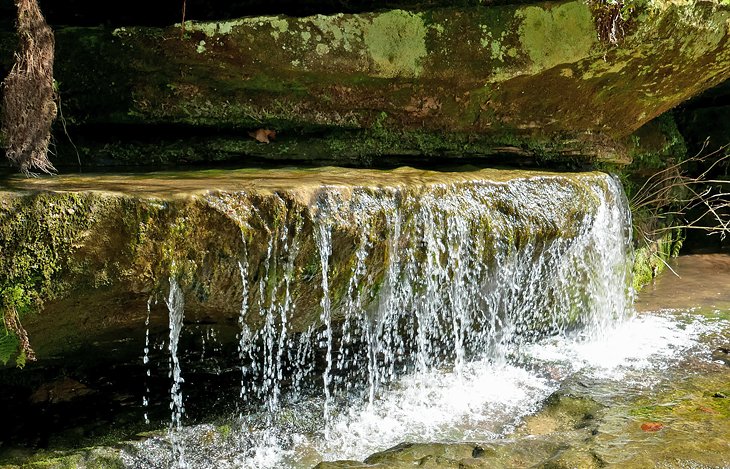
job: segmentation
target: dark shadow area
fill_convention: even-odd
[[[674,112],[678,127],[685,139],[690,154],[696,154],[704,149],[704,153],[710,153],[730,144],[730,80],[716,87],[709,90],[677,107]]]
[[[22,370],[7,368],[0,370],[0,383],[4,391],[0,395],[0,409],[6,422],[0,429],[0,461],[10,459],[26,450],[33,452],[40,449],[66,449],[133,438],[136,433],[165,428],[170,419],[169,398],[171,382],[168,373],[167,331],[159,328],[150,332],[149,364],[143,364],[144,346],[144,332],[126,338],[90,343],[72,355],[32,363]],[[181,339],[181,359],[185,382],[183,386],[188,422],[194,422],[197,418],[235,409],[240,379],[240,369],[232,362],[237,355],[234,345],[208,345],[207,355],[201,342],[205,337],[205,326],[191,325]],[[145,424],[145,413],[150,421]],[[142,403],[147,397],[148,405]]]
[[[51,159],[60,174],[81,173],[142,172],[172,170],[265,168],[338,166],[352,168],[391,169],[406,166],[422,169],[450,171],[483,168],[495,168],[544,169],[552,171],[582,171],[595,169],[595,165],[587,158],[577,156],[543,155],[512,145],[500,145],[498,139],[487,145],[479,144],[481,149],[490,153],[478,153],[471,150],[469,138],[462,138],[463,150],[457,145],[441,148],[431,148],[426,152],[399,142],[378,142],[367,130],[327,128],[290,129],[279,133],[269,144],[257,143],[251,135],[256,130],[177,124],[105,124],[63,128],[57,121],[51,150],[53,154]],[[0,176],[14,172],[0,148]],[[403,146],[404,151],[370,153],[368,148]],[[342,145],[343,152],[332,151],[331,145]]]
[[[185,6],[185,20],[204,21],[218,21],[248,16],[276,15],[303,16],[318,14],[355,13],[389,9],[423,10],[436,7],[453,7],[474,6],[487,4],[498,5],[532,2],[528,2],[498,0],[487,2],[475,0],[312,0],[187,0]],[[56,0],[41,0],[40,4],[49,24],[57,26],[63,25],[74,26],[167,26],[181,22],[183,5],[183,0],[158,0],[154,1],[132,0],[121,2],[103,2],[96,0],[71,0],[60,2]],[[11,18],[15,15],[12,0],[0,0],[0,28],[13,27]]]

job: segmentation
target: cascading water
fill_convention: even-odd
[[[536,401],[549,390],[544,382],[515,367],[521,348],[544,336],[577,332],[585,338],[599,333],[607,324],[623,319],[631,312],[629,214],[620,183],[607,175],[594,174],[579,181],[552,177],[515,178],[507,182],[464,181],[450,184],[429,184],[415,190],[402,187],[366,188],[322,187],[305,210],[277,196],[277,217],[267,221],[255,210],[236,214],[242,225],[267,232],[259,266],[252,264],[252,244],[246,237],[239,267],[243,293],[238,346],[242,372],[240,395],[245,434],[227,457],[218,456],[215,462],[198,459],[194,467],[275,467],[306,464],[327,457],[363,457],[374,447],[356,445],[357,436],[375,429],[402,439],[402,423],[386,424],[411,405],[413,414],[449,393],[472,391],[478,398],[463,395],[462,407],[446,408],[443,417],[429,416],[437,424],[475,407],[488,409],[496,394],[511,393],[526,413],[525,400]],[[184,466],[183,444],[176,441],[183,413],[177,345],[183,318],[183,296],[175,279],[171,277],[168,304],[173,385],[171,391],[173,456],[163,465]],[[411,426],[424,437],[443,439],[452,434],[446,423],[437,429],[412,419]],[[314,292],[319,296],[319,311],[298,310],[297,298]],[[476,425],[462,436],[486,438],[503,430],[494,426],[476,433]],[[265,431],[256,432],[256,403],[264,403]],[[315,426],[306,430],[290,421],[293,411]],[[228,206],[225,196],[211,195],[208,201],[215,206]],[[302,317],[318,318],[305,325]],[[316,256],[306,257],[314,245]]]
[[[184,447],[178,442],[178,435],[181,425],[181,421],[184,411],[183,396],[180,384],[184,382],[178,354],[178,345],[183,325],[184,307],[184,298],[178,283],[174,277],[169,278],[169,293],[166,303],[169,315],[169,340],[170,362],[170,376],[172,380],[170,391],[170,408],[172,412],[169,434],[172,444],[173,461],[176,467],[185,468]]]

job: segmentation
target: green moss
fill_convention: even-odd
[[[717,421],[730,418],[730,399],[715,397],[719,394],[724,395],[730,395],[730,384],[727,373],[720,372],[694,376],[681,383],[676,383],[669,388],[649,398],[643,398],[634,403],[628,414],[637,419],[665,422],[679,421],[690,422],[713,420]]]
[[[89,225],[89,205],[74,194],[64,194],[58,197],[43,193],[24,199],[0,200],[0,316],[16,313],[19,320],[42,307],[44,300],[55,296],[66,288],[62,279],[57,276],[68,264],[76,247],[74,243],[77,238]],[[4,331],[0,359],[5,364],[10,357],[7,353],[11,343],[18,343],[10,331]],[[23,353],[19,353],[16,361],[19,366],[24,365],[25,357]]]
[[[649,283],[660,273],[665,269],[671,258],[678,255],[684,240],[684,235],[680,229],[666,231],[659,239],[642,245],[635,252],[633,271],[633,287],[637,291]]]
[[[609,138],[623,138],[642,123],[724,78],[730,56],[719,41],[727,27],[728,12],[713,4],[671,5],[652,16],[641,17],[619,45],[600,44],[590,6],[580,1],[563,3],[462,8],[426,9],[417,13],[398,10],[350,15],[321,15],[299,18],[263,17],[224,22],[187,25],[190,38],[179,38],[179,29],[129,28],[112,34],[100,29],[58,30],[58,73],[67,119],[92,123],[184,124],[179,133],[188,135],[188,125],[237,133],[212,145],[179,143],[176,157],[169,146],[159,151],[116,151],[89,144],[81,156],[86,161],[126,162],[134,159],[176,162],[176,158],[187,161],[240,160],[243,154],[274,159],[300,154],[306,160],[332,146],[333,133],[363,131],[354,138],[357,151],[349,151],[345,137],[334,143],[337,150],[344,148],[342,160],[332,151],[327,158],[345,164],[391,154],[438,156],[487,138],[498,144],[510,134],[533,154],[559,146],[570,147],[573,158],[583,160],[615,154]],[[279,131],[275,145],[257,144],[247,133],[260,127]],[[386,112],[393,138],[367,134],[380,112]],[[470,137],[450,139],[465,141],[467,145],[453,145],[438,141],[440,132]],[[603,140],[603,146],[582,145],[583,139]],[[211,138],[207,130],[201,130],[199,139]],[[68,162],[75,162],[75,152],[69,151]],[[531,142],[546,142],[545,148]],[[93,77],[84,71],[94,69]]]
[[[362,30],[365,26],[365,21],[361,20],[357,17],[347,17],[341,14],[332,16],[318,15],[308,18],[307,25],[302,25],[303,30],[299,36],[305,45],[311,40],[319,43],[317,45],[326,45],[332,50],[338,50],[345,53],[349,53],[354,51],[358,47],[362,37]],[[297,41],[291,45],[298,46]],[[291,40],[297,40],[296,37]]]
[[[239,20],[235,20],[215,22],[194,22],[190,21],[185,23],[186,32],[200,32],[210,38],[221,35],[226,35],[232,33],[236,27],[246,25],[252,21],[244,18]],[[114,31],[116,36],[123,37],[127,34],[127,30],[124,28],[119,28]],[[259,20],[263,21],[263,18]]]
[[[522,17],[522,23],[520,27],[520,41],[523,50],[530,59],[534,68],[538,70],[545,70],[564,63],[573,63],[588,56],[597,42],[597,35],[590,8],[586,2],[570,2],[546,8],[541,6],[529,6],[518,11],[517,15]]]
[[[423,19],[419,14],[398,10],[392,10],[373,17],[372,24],[362,33],[366,48],[376,67],[378,76],[386,78],[405,77],[419,77],[423,69],[421,61],[427,56],[426,42],[426,29]]]
[[[71,451],[40,451],[34,454],[30,459],[19,462],[15,466],[7,465],[3,465],[2,468],[35,469],[123,469],[126,467],[123,462],[117,449],[100,446]]]
[[[658,170],[683,160],[687,155],[687,148],[684,138],[678,129],[676,121],[672,112],[667,112],[643,126],[631,136],[629,153],[632,159],[632,164],[625,170],[635,173],[645,173],[649,170]]]
[[[9,331],[5,330],[0,333],[0,361],[5,366],[12,357],[19,357],[23,354],[19,350],[20,343],[16,335]],[[20,366],[20,362],[16,364]]]
[[[631,409],[629,413],[633,417],[646,420],[663,420],[672,414],[676,403],[670,403],[659,405],[651,405],[639,406]]]
[[[218,427],[217,426],[217,431],[219,434],[221,438],[226,439],[231,435],[231,430],[232,432],[231,426],[226,424],[227,425],[222,425]]]

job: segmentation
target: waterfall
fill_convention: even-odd
[[[423,373],[446,366],[458,369],[470,360],[485,358],[502,361],[518,345],[547,334],[560,334],[578,328],[586,335],[597,334],[606,324],[623,318],[631,310],[629,216],[620,183],[606,175],[592,177],[589,184],[568,184],[557,178],[521,179],[499,184],[477,181],[455,184],[434,184],[416,192],[398,188],[357,188],[344,193],[337,187],[322,187],[309,209],[312,226],[306,234],[300,215],[293,210],[270,231],[257,294],[264,326],[248,341],[263,354],[252,366],[251,376],[263,379],[249,381],[249,392],[265,398],[271,411],[275,409],[281,393],[283,368],[299,380],[313,372],[314,349],[323,352],[322,391],[326,411],[338,397],[347,398],[357,384],[366,384],[368,400],[374,400],[381,387],[403,372],[417,371]],[[295,334],[287,329],[291,319],[299,314],[292,298],[292,283],[300,243],[305,236],[313,236],[319,257],[320,301],[319,340],[311,343],[311,332]],[[343,257],[333,250],[334,241],[344,231],[353,249]],[[246,325],[242,337],[251,334]],[[243,290],[250,288],[244,278]],[[332,291],[335,281],[340,291]]]
[[[145,366],[145,374],[147,380],[151,375],[150,362],[149,358],[150,348],[150,328],[151,306],[154,298],[151,295],[147,302],[147,309],[145,321],[145,337],[143,355],[143,363]],[[148,387],[149,383],[145,382],[145,390],[143,395],[142,406],[145,408],[149,406],[149,395],[150,391]],[[148,412],[144,412],[144,420],[146,424],[149,424]]]
[[[475,184],[455,190],[444,185],[414,198],[395,191],[388,196],[375,198],[369,193],[354,194],[346,205],[328,196],[319,201],[331,218],[339,217],[364,231],[359,234],[362,240],[376,224],[385,231],[388,252],[382,285],[377,299],[364,311],[358,304],[360,299],[345,302],[342,342],[335,346],[341,356],[331,374],[356,369],[367,359],[357,355],[367,352],[369,395],[372,401],[380,386],[392,380],[397,373],[414,367],[421,372],[444,366],[460,367],[467,361],[486,356],[500,360],[511,348],[540,335],[562,333],[582,325],[585,334],[596,334],[605,324],[625,316],[632,306],[627,293],[629,282],[628,252],[628,218],[620,186],[612,179],[605,179],[605,186],[597,185],[586,195],[596,208],[583,214],[569,226],[560,226],[564,221],[558,211],[577,195],[556,185],[527,201],[536,186],[518,182],[505,187]],[[494,210],[494,205],[507,200],[518,201],[519,211]],[[369,279],[357,280],[360,260],[364,255],[361,248],[350,281],[366,287]],[[361,333],[360,345],[352,346],[352,334]],[[329,298],[330,292],[324,291],[323,298]]]
[[[319,394],[326,440],[336,415],[356,400],[374,405],[401,376],[425,382],[435,374],[452,369],[456,376],[473,371],[473,363],[508,364],[522,347],[548,335],[596,336],[611,323],[624,319],[632,311],[630,216],[620,182],[606,174],[592,173],[582,176],[538,176],[497,181],[465,178],[451,183],[381,187],[320,186],[303,205],[300,194],[275,193],[267,207],[242,212],[240,200],[255,200],[249,193],[208,195],[208,203],[234,213],[244,232],[243,250],[237,262],[241,285],[238,346],[241,374],[240,398],[244,407],[260,402],[267,411],[269,428],[283,403]],[[183,298],[179,284],[171,277],[169,300],[170,328],[172,433],[179,428],[183,409],[177,345],[182,326]]]
[[[332,379],[333,351],[333,329],[331,314],[331,302],[329,284],[329,267],[330,257],[332,253],[331,236],[331,227],[325,209],[324,205],[320,210],[320,216],[317,225],[317,229],[315,233],[321,264],[321,286],[322,290],[321,305],[322,311],[321,316],[321,320],[324,325],[324,329],[323,338],[326,345],[326,366],[323,376],[323,384],[325,400],[324,403],[324,411],[325,421],[328,421],[331,403],[331,392],[330,387]]]

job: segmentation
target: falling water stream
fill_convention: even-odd
[[[170,376],[172,380],[170,391],[170,408],[172,412],[170,424],[170,436],[172,444],[172,460],[174,465],[178,467],[186,467],[184,452],[184,445],[178,441],[182,418],[184,412],[183,395],[181,386],[184,381],[182,377],[182,372],[178,355],[178,345],[183,326],[184,306],[184,298],[175,277],[171,277],[169,281],[169,295],[166,301],[169,314],[169,330]]]
[[[150,402],[169,401],[170,416],[166,431],[150,435],[122,451],[127,466],[138,468],[305,468],[326,460],[360,460],[402,442],[495,442],[519,430],[552,394],[576,379],[630,380],[639,377],[658,360],[671,361],[676,351],[690,349],[714,324],[685,324],[669,316],[634,316],[631,280],[630,216],[620,183],[610,176],[594,173],[579,178],[535,177],[495,181],[475,179],[422,185],[320,186],[306,205],[292,204],[289,195],[276,193],[258,207],[247,193],[207,193],[205,202],[234,218],[241,227],[241,252],[235,253],[240,301],[234,359],[238,391],[231,395],[212,387],[202,392],[183,378],[196,377],[184,337],[199,334],[199,363],[224,352],[215,326],[187,326],[185,280],[171,274],[166,289],[147,301],[143,358],[146,379],[154,378],[161,365],[150,357],[164,346],[169,353],[168,396],[155,395],[144,382],[142,404],[147,424]],[[208,420],[188,418],[188,406],[203,398],[227,402],[231,411]],[[155,297],[164,296],[169,322],[167,337],[150,336],[150,318]]]
[[[360,459],[404,440],[436,441],[489,440],[509,432],[522,417],[534,411],[557,386],[555,380],[525,364],[537,342],[556,339],[565,345],[594,340],[608,329],[626,320],[632,312],[630,218],[620,183],[608,176],[596,175],[584,184],[562,184],[553,179],[519,179],[499,184],[472,181],[458,184],[434,184],[414,193],[396,188],[356,189],[322,188],[309,209],[311,216],[290,209],[266,227],[266,248],[260,266],[250,265],[251,241],[245,236],[239,263],[242,295],[239,321],[238,354],[241,363],[240,412],[225,440],[201,450],[201,437],[211,431],[209,425],[184,425],[183,374],[177,349],[184,315],[183,294],[174,276],[170,278],[168,291],[171,419],[169,437],[141,442],[143,450],[127,457],[133,467],[308,467],[324,459]],[[302,312],[296,310],[295,294],[302,294],[298,277],[320,278],[318,321],[304,328],[291,325]],[[320,261],[302,269],[295,268],[301,250],[313,242]],[[340,233],[344,227],[355,244],[353,253],[343,260]],[[258,315],[260,328],[249,327],[251,315]],[[225,206],[227,201],[212,195],[210,203]],[[245,227],[253,215],[238,214]]]

